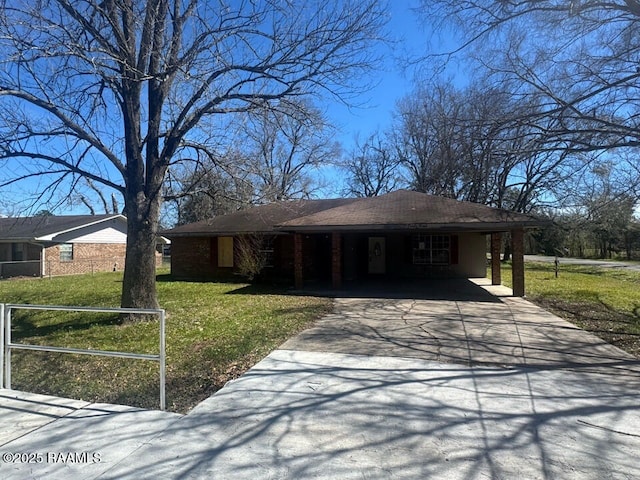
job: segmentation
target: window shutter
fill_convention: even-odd
[[[451,264],[456,266],[459,262],[459,244],[458,235],[451,235],[450,240],[451,243],[450,248]]]
[[[408,235],[405,237],[404,248],[404,259],[405,263],[410,264],[413,262],[413,239],[412,235]]]
[[[234,266],[234,246],[233,237],[218,237],[218,267],[229,268]]]

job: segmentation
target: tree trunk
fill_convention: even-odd
[[[151,221],[138,222],[134,219],[128,219],[128,229],[121,306],[135,308],[158,308],[156,289],[156,262],[155,258],[156,234],[151,228]]]
[[[157,237],[157,229],[159,214],[159,200],[138,202],[128,202],[125,208],[127,216],[127,236],[126,255],[121,304],[125,308],[143,308],[152,309],[159,308],[156,289],[156,257],[155,253]]]
[[[510,238],[508,238],[504,246],[504,251],[503,255],[502,262],[505,263],[511,260],[511,245]]]

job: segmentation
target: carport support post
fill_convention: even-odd
[[[340,289],[342,285],[341,256],[342,258],[341,245],[341,237],[340,233],[334,232],[332,234],[332,287],[335,289]]]
[[[511,231],[512,243],[512,283],[513,295],[519,297],[525,297],[524,262],[524,229],[515,229]]]
[[[491,275],[492,285],[501,285],[501,267],[500,258],[502,242],[502,233],[491,233]]]
[[[303,289],[303,268],[302,235],[299,233],[294,233],[294,283],[296,289]]]

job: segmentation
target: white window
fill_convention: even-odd
[[[420,265],[448,265],[450,262],[450,236],[446,235],[431,235],[419,234],[413,236],[413,263]]]
[[[233,256],[233,237],[218,237],[218,267],[234,267]]]
[[[73,261],[73,244],[60,244],[59,247],[60,257],[60,261],[63,262],[68,262]]]

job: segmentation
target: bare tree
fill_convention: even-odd
[[[398,133],[394,141],[401,161],[408,170],[411,187],[417,191],[454,198],[458,197],[458,182],[462,158],[457,139],[456,130],[459,126],[460,109],[463,103],[456,99],[459,93],[449,84],[444,83],[434,85],[422,86],[399,102],[398,109],[399,124],[396,128]]]
[[[344,193],[349,196],[362,197],[374,197],[394,190],[405,184],[401,173],[400,160],[397,155],[392,144],[379,133],[371,135],[364,143],[357,142],[347,159],[341,162],[340,166],[347,173]]]
[[[107,199],[104,192],[89,178],[84,178],[85,182],[90,191],[91,194],[97,198],[102,207],[103,212],[107,214],[112,213],[119,213],[119,205],[115,193],[111,193],[110,202]],[[92,215],[95,215],[96,210],[92,198],[87,194],[80,192],[78,196],[79,201],[87,207]]]
[[[243,150],[248,161],[245,166],[248,177],[252,179],[255,187],[255,203],[270,202],[310,196],[316,186],[313,176],[314,171],[325,165],[334,163],[339,151],[339,145],[332,140],[330,128],[320,111],[309,102],[285,101],[274,105],[267,105],[254,111],[240,127],[238,136],[242,139]]]
[[[308,102],[295,101],[281,101],[271,105],[265,104],[246,114],[232,116],[232,120],[225,124],[227,131],[226,145],[219,145],[220,154],[203,144],[191,144],[197,156],[190,161],[175,166],[170,170],[166,180],[164,198],[174,203],[175,223],[180,224],[202,220],[235,211],[255,204],[310,196],[318,183],[315,173],[325,165],[333,164],[340,146],[331,139],[331,131],[320,112]]]
[[[244,155],[236,151],[229,151],[222,155],[210,156],[206,159],[200,159],[196,162],[190,162],[174,167],[167,176],[163,196],[166,202],[174,205],[175,217],[169,223],[181,225],[208,219],[236,211],[252,205],[255,197],[254,186],[246,171],[246,165],[250,162]]]
[[[4,179],[0,184],[39,177],[43,184],[54,185],[83,177],[117,191],[124,198],[124,211],[128,220],[127,251],[121,304],[127,307],[157,307],[154,253],[164,179],[171,164],[194,156],[188,144],[201,141],[203,123],[228,112],[247,112],[266,103],[322,91],[339,97],[350,90],[354,74],[361,73],[371,66],[370,43],[377,40],[385,18],[376,0],[283,1],[113,0],[53,0],[49,2],[2,1],[0,32],[2,70],[0,74],[0,157]],[[21,163],[21,170],[13,167],[15,160]]]
[[[574,223],[574,227],[588,233],[592,240],[598,255],[602,258],[611,257],[612,252],[625,249],[626,234],[633,229],[634,217],[634,209],[639,199],[634,192],[634,186],[626,175],[617,169],[615,160],[608,159],[590,163],[590,174],[579,180],[579,188],[575,188],[574,195],[574,208],[581,214],[578,221]]]
[[[540,107],[535,96],[518,97],[506,90],[496,88],[484,83],[473,83],[463,88],[456,88],[450,83],[440,83],[430,86],[425,82],[411,95],[399,104],[396,143],[400,156],[409,173],[413,188],[430,193],[522,212],[527,212],[545,202],[555,199],[556,189],[564,179],[575,173],[572,158],[549,141],[537,115]]]
[[[445,0],[429,1],[423,0],[420,12],[425,20],[439,25],[451,33],[459,33],[459,48],[450,54],[465,53],[485,69],[535,94],[541,107],[536,113],[539,118],[554,119],[541,121],[547,143],[539,148],[552,148],[572,153],[608,150],[640,146],[640,71],[638,64],[640,49],[637,36],[640,25],[640,3],[636,0],[616,0],[609,2],[584,1],[528,0],[516,2],[502,2],[479,0]]]

